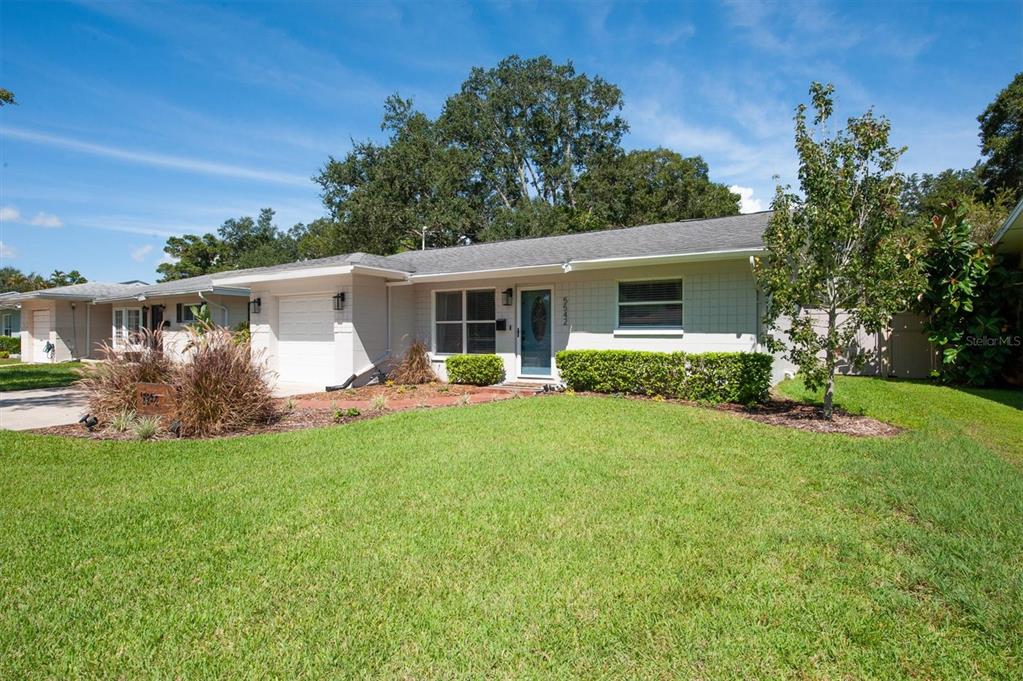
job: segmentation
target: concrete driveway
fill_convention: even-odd
[[[23,430],[60,425],[77,422],[87,410],[86,397],[80,390],[72,386],[18,391],[0,393],[0,428],[12,430]]]

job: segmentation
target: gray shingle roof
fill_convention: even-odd
[[[4,298],[4,302],[19,302],[27,300],[42,299],[81,300],[83,301],[93,300],[99,297],[128,293],[144,286],[141,282],[135,282],[126,284],[98,282],[88,282],[88,283],[44,289],[16,294],[8,299]]]
[[[770,211],[719,218],[702,219],[546,237],[484,243],[420,251],[409,251],[390,256],[381,256],[363,253],[345,254],[260,268],[224,272],[214,275],[214,279],[285,272],[293,270],[350,265],[361,265],[401,271],[416,275],[452,273],[520,267],[561,264],[571,261],[611,258],[724,252],[762,249],[762,236],[770,217]]]
[[[763,245],[762,236],[770,217],[770,211],[721,218],[703,219],[520,240],[484,243],[440,249],[406,252],[387,258],[397,270],[399,265],[418,275],[463,272],[504,268],[558,264],[574,261],[615,258],[706,253],[761,249]]]
[[[322,268],[352,265],[359,265],[389,269],[400,269],[404,271],[411,271],[397,266],[397,261],[392,260],[393,256],[388,257],[360,252],[348,254],[341,254],[322,258],[302,260],[271,266],[238,270],[227,270],[212,275],[215,281],[236,277],[253,275],[268,274],[313,268]]]
[[[117,300],[122,300],[139,296],[151,297],[168,296],[210,291],[214,288],[214,275],[201,275],[199,276],[157,284],[143,286],[123,292],[96,298],[96,302],[102,303]],[[238,289],[238,295],[248,295],[247,289]]]

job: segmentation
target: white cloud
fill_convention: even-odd
[[[17,257],[17,251],[13,248],[4,243],[5,242],[0,241],[0,258],[7,259],[12,259]]]
[[[20,140],[144,165],[168,168],[201,174],[225,176],[284,185],[309,186],[310,181],[308,176],[255,169],[197,159],[144,151],[137,151],[102,145],[66,137],[57,136],[26,129],[8,127],[4,129],[7,137]]]
[[[753,188],[736,185],[730,185],[728,190],[740,196],[740,213],[750,213],[762,211],[764,208],[761,200],[753,196],[754,192]]]
[[[46,228],[59,228],[63,226],[63,222],[56,215],[40,211],[33,217],[29,219],[24,218],[19,209],[12,206],[0,207],[0,220],[4,221],[24,224]]]
[[[136,262],[143,262],[153,249],[153,245],[148,244],[135,248],[131,252],[131,258]]]
[[[164,252],[157,262],[157,265],[166,264],[174,264],[179,262],[179,258],[174,257]]]
[[[763,187],[770,183],[773,176],[778,175],[783,178],[794,177],[796,168],[795,157],[789,138],[758,138],[747,141],[731,130],[718,126],[705,126],[693,123],[682,116],[666,112],[658,101],[646,100],[627,107],[627,116],[632,124],[632,134],[643,144],[658,144],[674,149],[684,155],[701,154],[710,164],[712,176],[723,177],[757,187]]]
[[[38,212],[34,217],[27,221],[27,224],[47,228],[59,228],[63,226],[63,222],[55,215],[43,212]]]

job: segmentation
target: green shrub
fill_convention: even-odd
[[[361,411],[358,408],[352,407],[345,409],[335,407],[332,414],[334,422],[338,423],[342,423],[346,420],[356,418],[361,415]]]
[[[251,329],[248,322],[240,322],[232,328],[233,339],[236,344],[243,345],[247,345],[251,344]]]
[[[622,393],[669,397],[694,401],[752,403],[763,401],[768,397],[773,357],[762,353],[702,353],[698,354],[631,351],[568,350],[557,353],[556,360],[561,378],[571,390],[607,393]]]
[[[499,356],[492,354],[467,354],[448,357],[445,363],[449,382],[453,383],[483,386],[498,384],[504,380],[504,364]]]
[[[0,351],[10,354],[17,354],[21,352],[21,342],[20,337],[0,336]]]

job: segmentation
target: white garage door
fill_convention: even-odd
[[[32,312],[32,334],[33,340],[31,361],[38,362],[48,361],[48,358],[44,352],[45,344],[50,341],[50,312],[47,310],[37,310]]]
[[[281,298],[279,302],[278,348],[279,360],[279,381],[291,383],[306,383],[325,386],[334,382],[335,355],[332,302],[330,297],[310,298]]]

